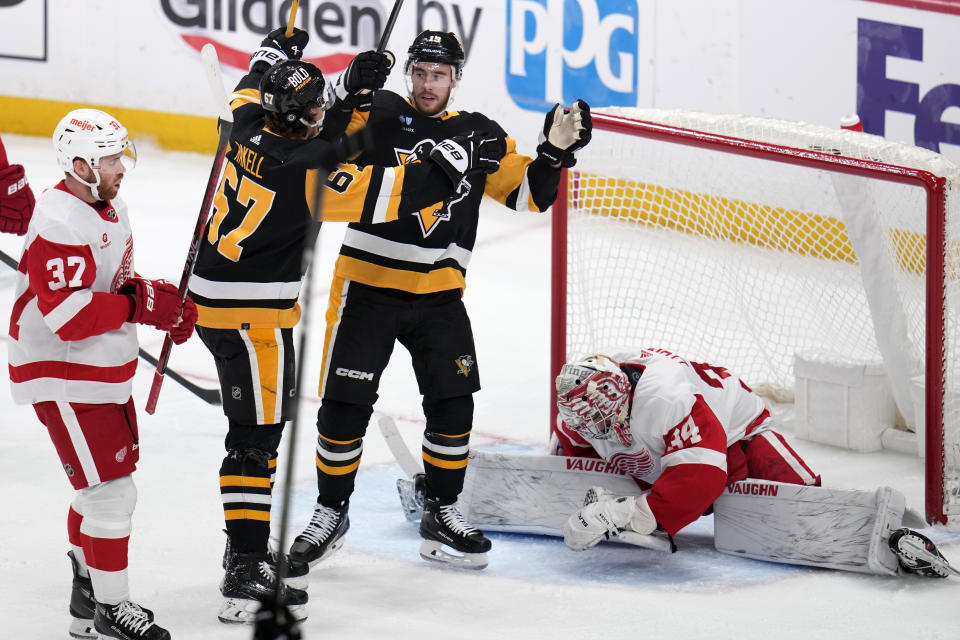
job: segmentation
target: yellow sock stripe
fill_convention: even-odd
[[[455,469],[466,468],[468,461],[466,457],[460,460],[455,460],[453,461],[436,458],[423,452],[422,456],[424,461],[434,466],[446,469]]]
[[[356,438],[349,440],[334,440],[322,435],[318,435],[321,439],[332,444],[342,445],[349,444],[360,441],[363,438]]]
[[[235,520],[244,519],[270,522],[270,512],[265,510],[263,511],[244,509],[234,509],[232,510],[224,510],[225,520]]]
[[[455,439],[467,437],[472,431],[468,431],[461,434],[452,435],[433,432],[432,435],[450,439]]]
[[[344,466],[332,466],[325,464],[319,456],[316,456],[316,464],[319,469],[325,473],[331,475],[346,475],[356,470],[360,463],[359,459],[350,465]]]
[[[231,476],[220,476],[220,487],[231,486],[270,488],[270,479],[265,477],[260,477],[238,476],[235,475]]]

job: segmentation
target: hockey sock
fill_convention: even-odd
[[[80,538],[83,554],[98,602],[106,604],[115,604],[130,599],[127,574],[129,537],[132,527],[132,515],[137,499],[137,490],[130,475],[123,477],[80,490],[80,511],[83,515],[80,525]]]
[[[224,458],[220,470],[220,488],[226,526],[232,550],[237,553],[258,551],[266,552],[269,538],[272,482],[276,466],[276,454],[257,449],[231,449]]]
[[[426,479],[426,494],[430,497],[438,498],[445,504],[454,501],[462,490],[467,464],[470,430],[464,433],[448,435],[426,430],[422,443],[422,455]]]
[[[469,453],[469,440],[472,427],[473,403],[472,395],[438,399],[424,397],[423,406],[427,426],[422,443],[422,455],[426,477],[425,488],[427,497],[440,498],[442,503],[453,502],[462,491]]]
[[[344,501],[348,500],[353,491],[356,473],[361,459],[363,447],[362,437],[344,441],[336,441],[319,434],[317,443],[316,458],[319,500],[325,506],[336,509],[340,507]]]
[[[69,507],[67,521],[68,539],[75,558],[77,561],[79,574],[83,577],[89,577],[86,561],[82,546],[81,526],[83,517],[77,510],[78,507],[82,508],[79,503],[81,501],[78,499]]]

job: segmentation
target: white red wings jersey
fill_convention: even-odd
[[[761,399],[722,367],[688,361],[665,350],[650,348],[634,353],[618,354],[613,357],[628,376],[633,389],[629,416],[628,445],[615,438],[605,440],[585,439],[564,427],[564,434],[575,444],[593,447],[599,455],[634,477],[653,486],[647,500],[659,524],[671,534],[701,516],[721,493],[726,483],[727,471],[727,449],[735,443],[773,428],[772,420]]]
[[[100,403],[124,403],[129,399],[138,355],[136,325],[126,322],[130,309],[128,298],[116,292],[133,274],[133,243],[125,205],[120,199],[91,205],[71,194],[62,181],[55,187],[44,191],[39,198],[26,236],[9,328],[9,369],[13,399],[20,404],[53,401]]]

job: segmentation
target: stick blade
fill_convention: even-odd
[[[225,121],[232,122],[233,117],[226,91],[224,89],[218,55],[215,46],[211,43],[207,43],[201,49],[201,58],[203,63],[204,69],[211,91],[215,97],[219,108],[218,117]]]

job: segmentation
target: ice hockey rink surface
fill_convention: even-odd
[[[402,516],[394,484],[400,473],[375,426],[379,416],[393,416],[409,446],[418,449],[424,423],[409,357],[399,344],[381,385],[350,510],[351,526],[343,550],[311,571],[305,638],[610,638],[813,639],[960,639],[960,579],[889,578],[772,564],[721,555],[712,549],[712,521],[704,517],[677,535],[677,554],[606,544],[580,554],[567,549],[558,538],[493,533],[489,568],[476,572],[430,564],[418,558],[419,534]],[[134,477],[140,492],[129,549],[132,598],[150,608],[175,639],[252,638],[252,628],[222,625],[217,619],[224,534],[218,480],[226,423],[219,407],[205,404],[168,377],[154,417],[143,413],[153,368],[142,361],[133,389],[139,412],[141,461]],[[465,298],[473,323],[483,390],[477,394],[472,447],[539,453],[546,449],[549,378],[549,215],[515,214],[491,201],[484,205]],[[0,453],[0,591],[6,638],[67,638],[70,579],[65,522],[72,491],[45,431],[30,407],[14,406],[6,383],[0,385],[0,420],[4,443]],[[148,277],[179,281],[211,161],[209,156],[164,151],[138,140],[140,162],[120,186],[134,230],[136,271]],[[330,276],[344,225],[335,223],[323,226],[309,306],[309,336],[289,528],[293,536],[309,521],[315,498],[314,456],[317,378]],[[792,444],[829,487],[868,489],[887,484],[906,494],[908,507],[923,510],[923,468],[919,458],[901,453],[858,454],[793,438]],[[3,135],[10,162],[23,164],[36,194],[60,180],[50,139]],[[204,387],[217,386],[213,361],[197,338],[174,350],[169,366]],[[960,534],[936,526],[923,530],[955,565],[960,564]],[[13,295],[13,271],[0,266],[0,315],[8,319]],[[141,326],[141,347],[157,355],[163,335]],[[2,233],[0,250],[19,258],[22,239]],[[281,450],[276,497],[282,487],[289,426]],[[278,532],[280,498],[274,500],[274,533]],[[0,338],[5,361],[6,330]]]

